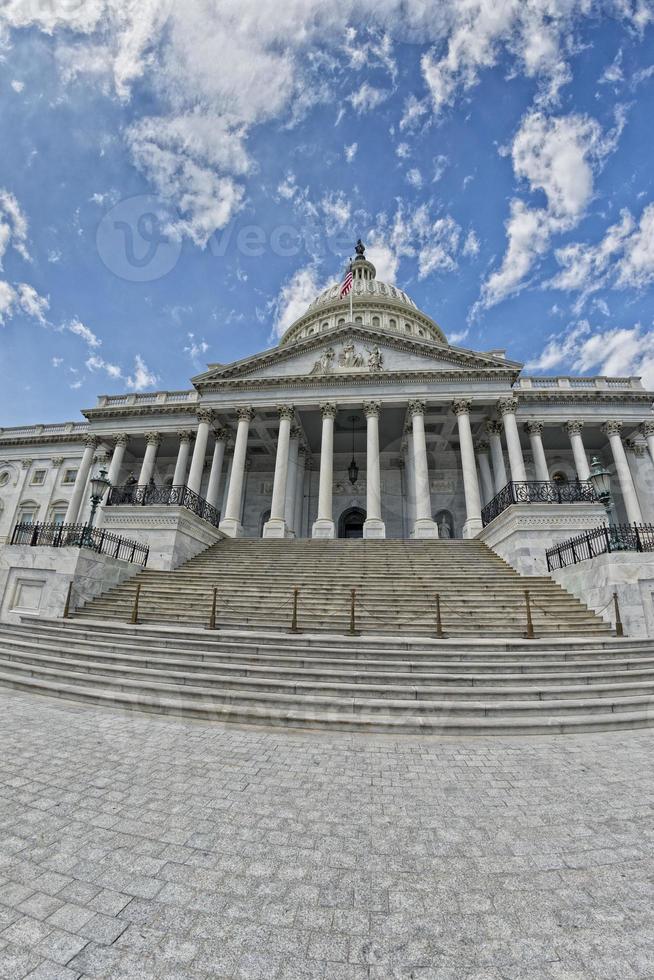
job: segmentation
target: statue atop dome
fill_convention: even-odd
[[[365,259],[365,246],[362,242],[361,237],[357,241],[355,248],[355,251],[359,259]]]

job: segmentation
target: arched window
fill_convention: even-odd
[[[55,501],[51,506],[50,511],[49,522],[59,525],[64,523],[67,510],[67,505],[66,501]]]
[[[345,319],[341,317],[338,321],[338,325],[342,325],[345,323]]]
[[[380,318],[377,316],[373,316],[372,319],[372,325],[378,327],[380,326]]]
[[[392,317],[389,321],[389,325],[390,329],[396,329],[397,325],[396,320]]]
[[[355,323],[363,324],[363,320],[362,316],[356,316],[355,319]]]
[[[404,326],[405,328],[406,333],[412,333],[412,326],[409,322],[405,322]]]
[[[569,481],[568,477],[563,471],[559,471],[554,473],[552,477],[552,481],[556,484],[567,484]]]
[[[36,522],[38,516],[39,508],[38,503],[31,501],[25,501],[20,506],[18,514],[18,523],[32,523]]]

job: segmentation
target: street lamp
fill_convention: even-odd
[[[610,485],[611,481],[609,470],[604,467],[601,461],[598,457],[593,457],[591,463],[591,467],[589,479],[597,497],[606,510],[609,524],[611,524],[612,502]]]
[[[88,547],[92,547],[92,530],[97,509],[106,491],[111,485],[107,477],[107,472],[103,467],[98,472],[90,481],[90,488],[91,510],[88,522],[84,530],[83,543]]]

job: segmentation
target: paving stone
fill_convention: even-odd
[[[651,980],[654,974],[651,909],[654,898],[654,734],[648,731],[517,739],[373,737],[244,729],[84,707],[0,691],[0,736],[5,771],[0,786],[0,978],[94,977],[193,980],[249,978],[319,980],[576,980]]]

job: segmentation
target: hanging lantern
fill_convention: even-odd
[[[357,483],[359,472],[359,468],[356,462],[354,450],[354,427],[356,419],[356,415],[351,417],[352,427],[352,459],[348,468],[348,474],[350,482],[353,486]]]

